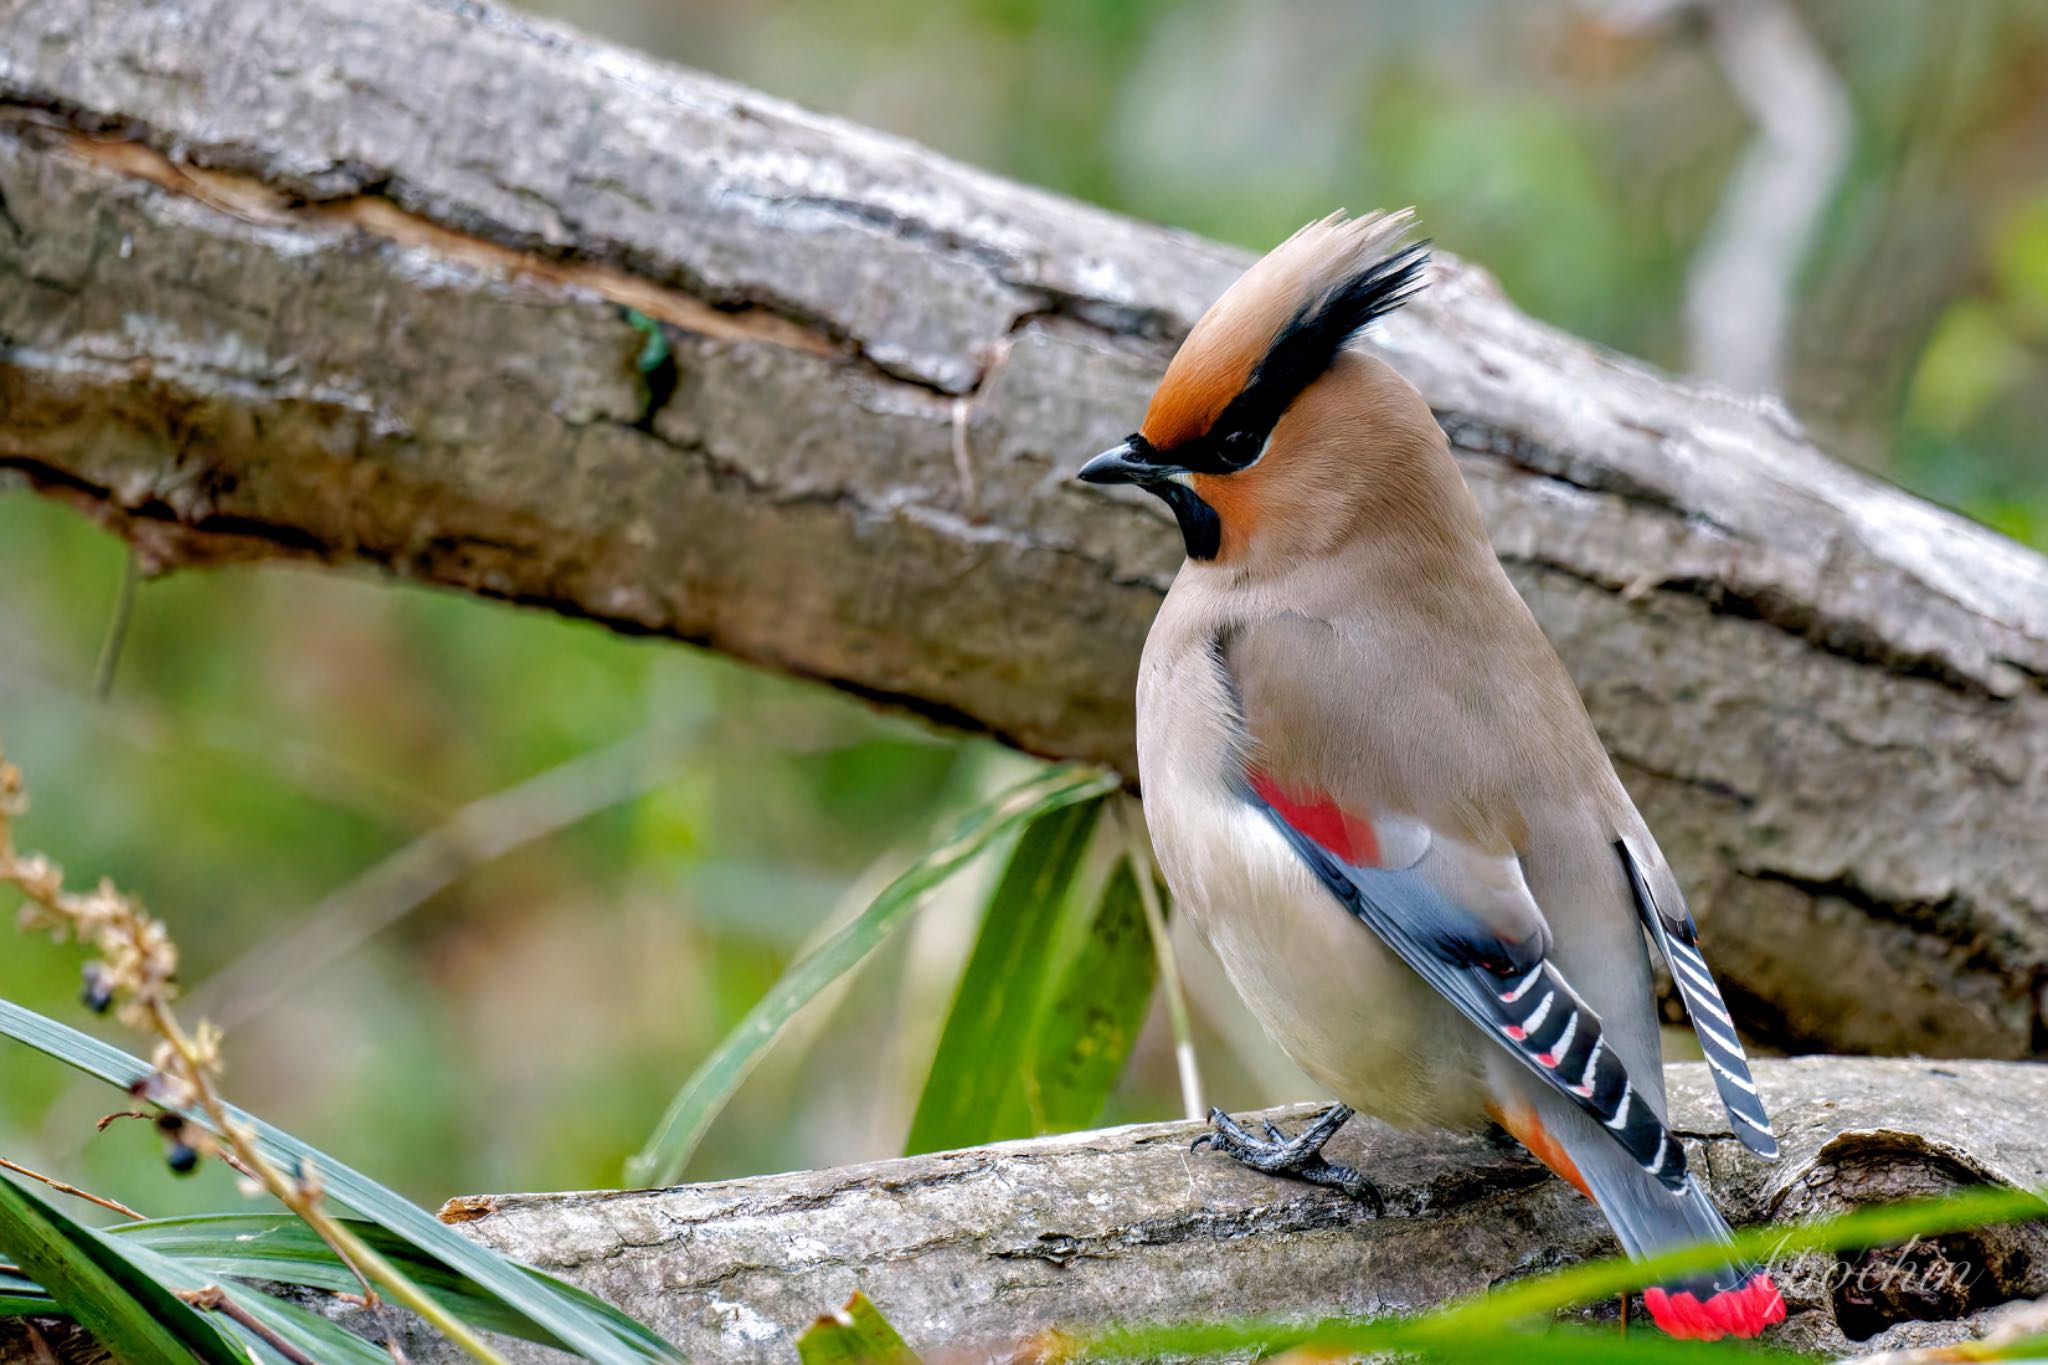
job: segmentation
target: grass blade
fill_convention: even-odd
[[[331,1197],[467,1277],[570,1350],[602,1365],[637,1365],[642,1361],[682,1359],[673,1347],[623,1313],[588,1296],[575,1294],[461,1235],[409,1201],[323,1153],[243,1111],[230,1108],[232,1118],[251,1127],[267,1155],[290,1171],[311,1163]],[[9,1036],[124,1091],[153,1074],[146,1063],[104,1042],[8,1001],[0,999],[0,1035]],[[205,1114],[189,1109],[179,1111],[186,1120],[207,1127]]]
[[[296,1217],[285,1213],[241,1212],[194,1215],[117,1224],[102,1231],[132,1257],[142,1249],[179,1268],[196,1286],[225,1281],[257,1281],[341,1293],[357,1293],[360,1282],[320,1237]],[[563,1349],[558,1339],[469,1279],[374,1223],[350,1221],[349,1228],[444,1306],[472,1327]],[[34,1281],[0,1271],[0,1316],[25,1312],[61,1312]],[[598,1303],[584,1292],[528,1267],[519,1267],[525,1274],[578,1301]]]
[[[1101,811],[1100,799],[1041,814],[1026,826],[987,905],[975,945],[964,968],[905,1142],[906,1154],[978,1145],[1001,1138],[1027,1135],[1033,1126],[1026,1084],[1034,1032],[1045,1012],[1045,996],[1072,889]]]
[[[234,1302],[277,1340],[287,1344],[318,1365],[392,1365],[393,1357],[383,1348],[315,1313],[248,1288],[234,1290]],[[283,1361],[265,1340],[237,1323],[232,1324],[238,1335],[265,1355]]]
[[[819,1318],[798,1338],[797,1347],[801,1365],[922,1365],[918,1357],[864,1293],[856,1290],[842,1310]]]
[[[354,1293],[360,1288],[355,1276],[320,1237],[295,1217],[280,1213],[230,1213],[167,1218],[117,1225],[105,1231],[121,1245],[142,1247],[187,1269],[202,1280],[234,1279],[286,1284],[329,1292]],[[464,1276],[372,1222],[350,1222],[351,1230],[393,1263],[419,1287],[470,1326],[561,1348],[560,1340]],[[525,1274],[573,1296],[581,1293],[530,1268],[519,1267]]]
[[[1861,1249],[1992,1224],[2040,1220],[2048,1216],[2048,1199],[2042,1192],[1985,1185],[1940,1198],[1865,1208],[1804,1225],[1752,1227],[1735,1232],[1732,1252],[1739,1258],[1768,1263],[1797,1252]],[[1580,1303],[1589,1302],[1718,1267],[1729,1259],[1730,1248],[1710,1243],[1635,1261],[1620,1258],[1591,1262],[1526,1280],[1448,1307],[1430,1318],[1447,1333],[1488,1330]]]
[[[1032,1057],[1027,1080],[1035,1132],[1065,1132],[1094,1125],[1120,1076],[1146,1016],[1158,964],[1136,875],[1129,859],[1119,858],[1102,892],[1081,947],[1058,974],[1033,1033]]]
[[[1556,1311],[1722,1265],[1731,1256],[1767,1263],[1798,1252],[1830,1252],[1888,1245],[1989,1224],[2036,1220],[2048,1215],[2048,1198],[2038,1191],[1981,1186],[1938,1199],[1867,1208],[1808,1224],[1749,1228],[1736,1232],[1732,1248],[1714,1242],[1637,1261],[1616,1258],[1577,1265],[1458,1301],[1416,1318],[1334,1319],[1308,1326],[1260,1320],[1116,1328],[1073,1340],[1073,1355],[1080,1358],[1138,1359],[1244,1353],[1271,1354],[1298,1348],[1415,1354],[1434,1359],[1549,1361],[1572,1365],[1601,1360],[1788,1358],[1752,1344],[1713,1346],[1639,1334],[1622,1343],[1609,1334],[1569,1331],[1548,1320]]]
[[[1185,989],[1167,922],[1166,907],[1169,903],[1156,869],[1156,858],[1144,828],[1142,811],[1136,799],[1121,795],[1112,806],[1113,821],[1122,835],[1131,864],[1139,875],[1136,883],[1155,957],[1159,986],[1164,998],[1182,1096],[1184,1117],[1191,1121],[1204,1121],[1207,1111]]]
[[[21,1268],[114,1357],[130,1365],[244,1365],[246,1355],[174,1293],[111,1248],[100,1234],[75,1222],[11,1179],[0,1175],[0,1252]]]
[[[793,965],[746,1017],[693,1073],[669,1105],[645,1147],[627,1164],[628,1183],[662,1185],[677,1181],[705,1131],[788,1021],[824,988],[859,965],[933,889],[1007,832],[1048,812],[1099,797],[1118,787],[1116,776],[1096,769],[1054,768],[1014,788],[964,817],[938,846],[888,886],[862,913]]]
[[[207,1273],[197,1266],[162,1254],[133,1238],[124,1238],[117,1248],[133,1264],[167,1287],[184,1292],[219,1290],[253,1325],[218,1307],[202,1314],[203,1319],[245,1342],[260,1359],[291,1364],[291,1358],[278,1350],[277,1342],[322,1365],[391,1365],[392,1358],[383,1348],[310,1311],[272,1297],[233,1278]]]
[[[0,1318],[26,1314],[62,1313],[54,1301],[34,1280],[14,1269],[0,1268]]]
[[[1670,1339],[1652,1329],[1632,1330],[1625,1339],[1610,1328],[1589,1330],[1566,1324],[1547,1324],[1542,1332],[1506,1330],[1458,1337],[1424,1329],[1425,1320],[1391,1316],[1377,1319],[1335,1319],[1308,1325],[1267,1321],[1110,1330],[1071,1347],[1067,1359],[1144,1361],[1217,1357],[1261,1359],[1300,1349],[1304,1359],[1347,1358],[1358,1355],[1493,1365],[1510,1360],[1517,1365],[1687,1365],[1749,1365],[1810,1360],[1749,1342],[1708,1343]]]

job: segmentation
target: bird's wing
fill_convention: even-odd
[[[1239,797],[1267,818],[1340,904],[1476,1025],[1562,1097],[1588,1114],[1645,1170],[1674,1191],[1686,1186],[1685,1158],[1649,1099],[1639,1093],[1621,1060],[1608,1045],[1601,1020],[1551,960],[1551,930],[1511,849],[1490,851],[1412,818],[1316,783],[1284,755],[1303,749],[1279,736],[1278,699],[1300,691],[1300,660],[1269,652],[1254,637],[1219,640],[1212,654],[1236,703],[1243,741],[1227,777]],[[1275,670],[1296,669],[1281,686],[1267,686]]]
[[[1727,1007],[1707,965],[1692,916],[1676,886],[1668,876],[1655,879],[1665,882],[1665,895],[1660,898],[1653,886],[1653,865],[1638,857],[1622,839],[1614,845],[1626,870],[1639,916],[1663,955],[1694,1028],[1735,1134],[1754,1152],[1768,1160],[1778,1156],[1778,1146]]]

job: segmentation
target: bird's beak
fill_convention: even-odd
[[[1093,457],[1076,473],[1079,480],[1095,484],[1144,484],[1161,482],[1176,472],[1175,467],[1154,461],[1151,449],[1134,439],[1130,439]]]

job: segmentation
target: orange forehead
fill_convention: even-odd
[[[1165,450],[1206,435],[1231,400],[1244,388],[1281,321],[1245,316],[1219,316],[1230,296],[1226,294],[1191,332],[1170,365],[1152,399],[1140,431],[1153,448]]]
[[[1148,409],[1140,434],[1157,449],[1166,450],[1207,433],[1232,399],[1245,388],[1268,349],[1297,311],[1324,291],[1366,265],[1405,232],[1411,216],[1403,213],[1346,219],[1339,213],[1304,227],[1247,269],[1196,322],[1166,371]]]

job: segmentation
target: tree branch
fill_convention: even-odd
[[[1243,254],[1007,183],[894,140],[493,9],[452,0],[200,0],[168,10],[130,0],[0,0],[0,109],[0,468],[130,538],[150,571],[260,558],[360,566],[698,643],[1048,753],[1131,765],[1132,678],[1140,640],[1180,552],[1158,508],[1073,485],[1076,462],[1133,427],[1175,340],[1247,260]],[[2048,563],[1997,536],[1827,461],[1779,409],[1668,379],[1522,318],[1479,271],[1443,256],[1436,286],[1374,343],[1426,393],[1452,437],[1508,566],[1585,690],[1595,719],[1684,878],[1749,1029],[1781,1045],[2022,1057],[2044,1041],[2038,983],[2048,971]],[[645,339],[627,310],[660,324],[669,352],[637,370]]]
[[[1403,1133],[1357,1118],[1338,1136],[1332,1157],[1369,1172],[1385,1198],[1381,1218],[1337,1192],[1255,1174],[1211,1153],[1188,1152],[1197,1124],[1135,1126],[843,1168],[641,1192],[488,1196],[452,1200],[441,1213],[492,1246],[580,1284],[663,1332],[698,1362],[789,1361],[795,1333],[863,1288],[928,1359],[981,1359],[1046,1328],[1271,1315],[1293,1319],[1417,1310],[1581,1257],[1615,1254],[1614,1242],[1592,1206],[1521,1153],[1480,1139]],[[1730,1135],[1701,1063],[1672,1067],[1674,1126],[1732,1222],[1799,1221],[1878,1201],[1937,1195],[1980,1182],[2048,1186],[2048,1068],[2020,1064],[1814,1059],[1761,1062],[1756,1070],[1785,1146],[1778,1164],[1757,1163]],[[1940,1239],[1941,1279],[1926,1275],[1928,1252],[1782,1258],[1773,1267],[1791,1313],[1771,1344],[1839,1356],[1959,1340],[1990,1330],[1999,1305],[2048,1294],[2048,1224],[1965,1232]],[[403,1346],[420,1365],[459,1357],[415,1328]],[[25,1358],[23,1344],[0,1333],[0,1364]],[[1313,1111],[1299,1106],[1273,1115],[1291,1130]],[[363,1328],[360,1315],[330,1301],[327,1308]],[[1612,1319],[1612,1303],[1588,1311]]]

